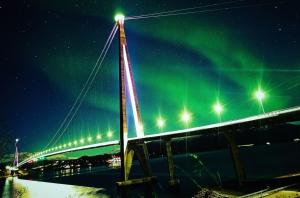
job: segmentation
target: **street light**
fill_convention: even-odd
[[[111,138],[113,134],[112,131],[109,130],[107,133],[107,137]]]
[[[215,113],[219,116],[220,116],[220,115],[223,111],[224,110],[222,105],[218,102],[215,104],[214,104],[213,108]]]
[[[81,145],[82,144],[86,141],[82,138],[80,140]]]
[[[262,101],[265,97],[265,93],[260,89],[255,92],[255,96],[258,101]]]
[[[191,120],[191,113],[186,110],[184,110],[181,114],[181,121],[184,122],[185,125],[189,125],[188,124]]]
[[[257,99],[260,105],[263,112],[264,114],[265,112],[263,105],[263,101],[262,103],[263,99],[265,99],[266,96],[264,91],[259,88],[254,94],[256,99]]]
[[[101,140],[102,138],[102,137],[99,133],[96,137],[97,140]]]
[[[165,121],[161,116],[157,118],[156,123],[157,127],[161,129],[165,126]]]
[[[92,141],[92,137],[89,136],[87,139],[89,143],[90,142]]]

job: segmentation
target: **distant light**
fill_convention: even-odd
[[[68,146],[71,147],[72,145],[71,141],[70,143],[69,141]]]
[[[265,93],[260,89],[255,92],[255,96],[257,100],[262,101],[265,97]]]
[[[270,142],[266,142],[267,146],[268,145],[272,144]]]
[[[60,145],[59,148],[60,150],[62,147],[62,145]]]
[[[20,141],[19,140],[18,138],[14,141],[16,141],[16,143]]]
[[[81,145],[82,144],[86,141],[82,138],[80,140]]]
[[[98,140],[102,139],[102,137],[99,133],[96,137],[97,141]]]
[[[296,142],[300,141],[300,139],[299,138],[295,138],[294,141]]]
[[[56,150],[59,148],[56,146],[55,149]]]
[[[87,139],[89,143],[90,142],[92,141],[92,137],[89,136]]]
[[[162,117],[158,117],[160,118],[157,118],[156,123],[157,127],[161,129],[165,126],[165,121]]]
[[[184,110],[181,115],[181,120],[186,124],[188,124],[190,122],[191,118],[191,114],[186,110]]]
[[[216,114],[220,115],[223,111],[223,107],[218,101],[213,107],[214,110]]]
[[[255,145],[253,144],[246,144],[242,145],[238,145],[237,144],[238,148],[243,147],[251,147]]]
[[[117,16],[116,14],[114,18],[116,22],[123,22],[125,18],[126,17],[122,14],[117,14]]]
[[[76,140],[72,143],[75,145],[79,144],[78,143]]]
[[[65,144],[62,146],[65,148],[68,146]]]
[[[107,133],[107,137],[111,138],[113,134],[112,131],[108,131]]]

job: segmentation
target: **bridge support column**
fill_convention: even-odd
[[[127,145],[127,148],[124,156],[125,160],[125,165],[124,163],[125,171],[125,180],[120,182],[116,182],[117,187],[118,187],[121,192],[122,197],[131,197],[129,194],[128,189],[130,186],[134,186],[143,185],[145,188],[145,197],[155,197],[154,188],[154,184],[156,181],[156,177],[152,176],[152,173],[151,168],[149,162],[149,156],[147,146],[144,142],[140,143],[131,143]],[[130,172],[134,155],[136,155],[139,162],[145,174],[145,177],[141,178],[133,179],[129,179]]]
[[[164,140],[166,147],[167,158],[169,173],[169,183],[168,181],[169,186],[171,189],[172,190],[178,191],[179,190],[179,186],[180,182],[178,178],[176,178],[175,173],[175,168],[173,159],[171,143],[171,139],[164,139]]]
[[[246,178],[246,177],[245,173],[244,168],[240,159],[240,155],[239,150],[236,143],[235,138],[233,134],[229,132],[225,132],[224,134],[229,144],[230,148],[231,155],[232,157],[235,170],[235,171],[239,186],[242,186]]]

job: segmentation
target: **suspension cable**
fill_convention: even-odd
[[[231,4],[239,2],[243,2],[246,0],[236,0],[232,1],[228,1],[219,3],[215,3],[206,5],[196,6],[187,8],[171,10],[169,11],[165,11],[153,13],[144,14],[136,16],[132,16],[126,17],[127,20],[133,18],[145,17],[149,16],[153,16],[165,14],[175,13],[185,11],[195,10],[197,9],[210,7],[214,7],[222,5]]]
[[[75,101],[70,109],[68,113],[59,127],[55,134],[49,142],[45,147],[44,149],[48,148],[52,143],[58,134],[62,132],[61,131],[65,125],[68,119],[70,118],[73,111],[75,109],[82,97],[84,92],[89,84],[90,84],[91,79],[94,75],[94,74],[98,72],[99,68],[99,64],[100,66],[104,58],[102,57],[106,55],[106,53],[105,52],[108,47],[109,49],[109,46],[117,30],[117,25],[115,24],[112,29],[109,36],[106,41],[104,46],[96,62],[93,67],[92,71],[90,73],[88,78],[84,84],[80,92]],[[100,60],[102,60],[100,64],[99,63]]]
[[[94,81],[98,73],[100,68],[102,68],[102,63],[107,53],[115,35],[117,31],[117,29],[116,28],[111,39],[109,43],[108,42],[108,47],[107,47],[101,60],[98,67],[97,67],[96,71],[93,76],[91,81],[89,82],[88,86],[85,91],[83,95],[83,96],[79,102],[79,103],[71,117],[72,118],[68,121],[60,135],[58,137],[53,144],[54,145],[58,142],[61,137],[65,132],[70,124],[73,120],[73,119],[77,113],[82,104],[82,103],[84,100]]]
[[[162,14],[154,14],[156,13],[146,15],[134,16],[130,16],[125,18],[125,20],[133,20],[142,19],[155,18],[171,16],[186,15],[190,14],[203,13],[214,12],[228,10],[238,9],[242,8],[257,7],[263,6],[272,5],[275,3],[283,3],[282,1],[279,1],[275,2],[270,2],[254,4],[238,5],[234,5],[226,7],[220,8],[202,9],[198,10],[195,8],[186,8],[186,11],[183,12],[179,11],[176,12],[176,10],[163,12]],[[219,6],[218,4],[213,7],[215,7]],[[210,7],[214,6],[213,5],[213,4],[209,6]],[[232,3],[235,2],[234,0]]]

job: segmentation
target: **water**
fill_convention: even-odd
[[[100,196],[101,197],[118,197],[118,192],[115,182],[120,180],[120,169],[114,169],[103,166],[95,167],[80,169],[69,169],[58,171],[43,172],[39,175],[26,177],[29,179],[44,181],[41,185],[31,181],[15,179],[6,180],[4,187],[4,195],[9,197],[12,191],[18,191],[19,185],[23,185],[23,189],[27,190],[28,193],[19,197],[35,197],[33,195],[38,193],[36,189],[47,189],[56,192],[63,192],[52,197],[76,197],[76,193],[86,197]],[[192,197],[202,187],[210,185],[218,186],[227,181],[235,180],[235,173],[233,168],[232,159],[229,150],[219,150],[208,152],[183,154],[179,155],[174,155],[175,170],[176,175],[180,180],[180,193],[177,197]],[[241,148],[240,151],[247,178],[253,180],[264,178],[271,178],[290,173],[299,172],[300,162],[299,154],[300,148],[300,143],[268,145]],[[150,160],[150,164],[154,175],[158,177],[158,182],[155,186],[156,195],[159,197],[174,197],[169,193],[168,184],[169,179],[167,162],[165,157]],[[130,178],[138,178],[143,176],[143,173],[136,161],[133,165]],[[143,188],[134,188],[131,193],[137,197],[143,197]],[[53,183],[76,185],[76,186],[63,185],[56,187]],[[93,188],[84,188],[80,186],[88,186]]]
[[[3,198],[40,198],[45,197],[57,198],[61,197],[68,198],[83,197],[90,198],[103,197],[110,197],[101,192],[103,189],[88,187],[77,186],[62,184],[58,184],[45,182],[25,180],[11,177],[6,179],[2,195]]]

